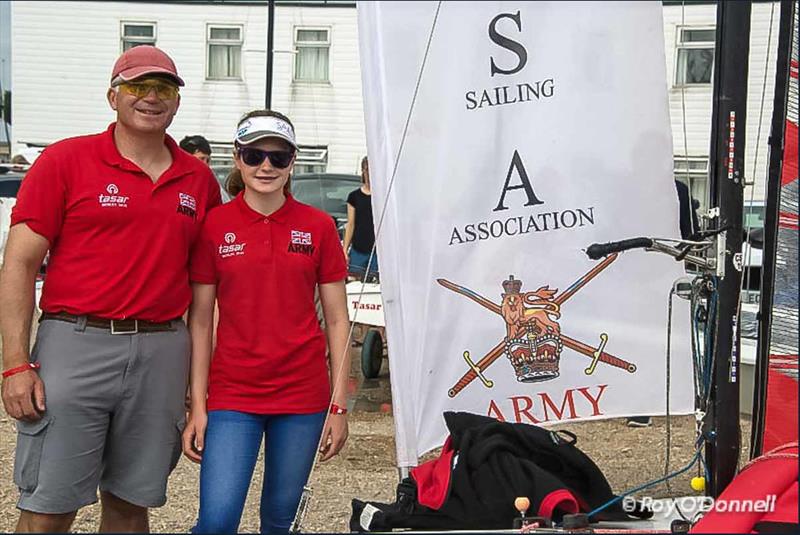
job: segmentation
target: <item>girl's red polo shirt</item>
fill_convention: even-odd
[[[332,216],[288,196],[283,206],[267,217],[250,208],[241,194],[232,201],[213,210],[207,217],[191,259],[190,276],[193,282],[216,285],[219,313],[217,340],[209,375],[208,410],[234,410],[259,414],[310,413],[325,410],[330,400],[330,386],[326,355],[326,339],[318,321],[314,299],[316,285],[344,280],[347,272],[343,251]]]
[[[50,254],[40,308],[49,313],[63,312],[114,319],[130,318],[160,322],[180,317],[186,310],[191,299],[188,271],[189,256],[206,212],[221,202],[219,185],[208,166],[179,148],[169,135],[164,139],[174,162],[155,183],[137,166],[119,153],[113,138],[115,123],[103,133],[67,139],[48,146],[38,158],[23,180],[11,218],[11,225],[23,223],[50,242]]]

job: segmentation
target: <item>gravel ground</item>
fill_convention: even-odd
[[[312,532],[347,532],[350,513],[351,498],[392,503],[398,478],[395,461],[392,415],[385,411],[390,398],[386,360],[380,377],[375,380],[363,380],[355,365],[358,354],[354,349],[353,387],[356,391],[350,421],[350,438],[342,453],[327,463],[318,465],[311,480],[313,495],[303,531]],[[618,493],[664,475],[667,442],[665,418],[654,418],[654,426],[647,428],[627,428],[624,419],[561,425],[556,427],[573,431],[578,437],[578,446],[596,462]],[[151,529],[155,532],[185,532],[191,527],[197,515],[199,467],[183,458],[170,479],[167,505],[151,512]],[[2,412],[0,418],[0,533],[13,531],[17,516],[15,507],[17,492],[12,479],[14,446],[16,441],[14,422]],[[683,466],[691,459],[694,436],[694,416],[671,418],[672,433],[669,465],[673,471]],[[259,488],[262,472],[258,465],[240,529],[244,532],[257,532]],[[655,497],[692,495],[688,482],[697,472],[693,469],[673,480],[670,489],[662,483],[645,494]],[[95,505],[80,511],[74,525],[74,532],[94,532],[98,527],[99,506]],[[742,420],[743,450],[741,459],[746,460],[750,425],[748,420]]]

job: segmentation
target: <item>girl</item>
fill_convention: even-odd
[[[346,381],[350,366],[346,343],[349,327],[344,285],[346,264],[335,226],[328,214],[294,200],[287,190],[297,148],[292,123],[280,113],[263,110],[249,113],[239,123],[235,138],[235,169],[228,181],[229,189],[244,188],[232,201],[209,213],[191,260],[190,276],[193,283],[193,300],[189,313],[189,328],[192,336],[191,409],[183,436],[183,451],[189,459],[201,463],[199,517],[193,533],[237,532],[261,442],[265,439],[265,472],[260,505],[261,533],[288,532],[322,435],[321,461],[328,460],[340,451],[348,435],[346,415]],[[323,335],[315,310],[314,297],[317,286],[327,328]],[[219,309],[219,322],[212,360],[212,331],[215,298]],[[326,337],[330,353],[330,370],[325,359]]]

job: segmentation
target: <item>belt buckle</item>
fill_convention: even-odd
[[[123,330],[117,329],[116,324],[117,321],[122,322],[130,322],[131,320],[115,320],[111,319],[110,321],[111,335],[117,335],[136,334],[139,332],[138,325],[138,320],[134,319],[132,324],[134,325],[133,330]]]

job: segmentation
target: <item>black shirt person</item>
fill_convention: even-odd
[[[348,264],[348,269],[350,273],[363,276],[367,269],[367,265],[374,246],[375,238],[371,200],[371,194],[368,161],[366,156],[361,160],[362,186],[350,193],[347,199],[347,220],[343,245]],[[369,273],[378,273],[378,261],[377,256],[373,254],[372,261],[369,266]]]

